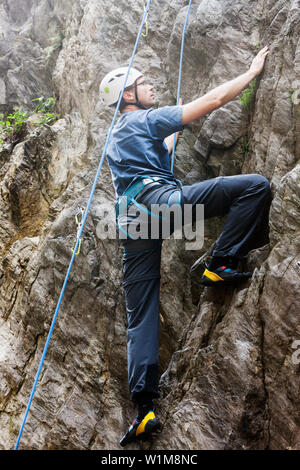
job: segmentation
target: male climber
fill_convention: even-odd
[[[248,71],[234,79],[219,86],[197,99],[184,105],[162,107],[154,110],[155,97],[152,85],[145,81],[144,75],[135,69],[131,69],[120,105],[121,116],[113,131],[107,154],[117,199],[116,208],[117,224],[123,249],[123,283],[128,321],[127,338],[129,387],[131,400],[138,404],[138,414],[120,442],[123,447],[138,437],[145,438],[160,426],[154,412],[152,400],[158,397],[158,351],[160,268],[162,239],[123,237],[134,220],[120,211],[120,201],[128,201],[128,206],[142,205],[151,211],[151,204],[190,204],[194,207],[198,204],[204,204],[204,218],[227,215],[225,226],[215,245],[211,260],[200,281],[205,286],[214,286],[235,284],[251,277],[251,273],[237,271],[238,261],[248,253],[262,221],[262,215],[269,199],[270,189],[268,180],[259,174],[245,174],[227,177],[220,177],[198,182],[192,185],[183,185],[170,171],[170,153],[173,147],[173,134],[182,130],[184,125],[210,113],[234,99],[262,71],[269,49],[266,45],[254,58]],[[120,68],[107,74],[100,84],[100,96],[108,106],[116,107],[128,68]]]

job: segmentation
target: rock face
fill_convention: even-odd
[[[254,271],[253,278],[244,286],[216,291],[198,287],[201,265],[189,276],[190,266],[209,249],[222,229],[222,220],[210,220],[206,225],[205,245],[202,251],[185,251],[183,241],[164,241],[161,284],[160,397],[156,404],[165,430],[162,435],[141,447],[155,449],[300,449],[299,381],[300,361],[299,287],[300,283],[300,167],[298,162],[300,154],[300,0],[256,1],[194,0],[186,37],[182,90],[183,101],[187,102],[246,71],[258,50],[265,45],[270,45],[270,53],[247,109],[237,99],[184,129],[177,147],[175,173],[186,185],[214,176],[253,172],[264,174],[271,182],[273,198],[269,218],[269,240],[263,232],[261,246],[250,253],[247,263]],[[21,140],[0,153],[0,449],[10,449],[14,447],[75,242],[77,229],[75,217],[79,207],[86,207],[112,116],[98,101],[100,79],[113,67],[128,65],[143,11],[143,1],[49,0],[4,0],[0,8],[0,112],[8,112],[16,105],[27,111],[34,109],[33,99],[40,96],[55,96],[60,118],[54,125],[32,128],[29,124]],[[127,395],[126,315],[121,282],[121,251],[116,240],[101,240],[97,234],[100,205],[114,205],[114,193],[109,169],[105,161],[84,230],[81,252],[76,258],[20,445],[24,449],[119,449],[118,440],[136,412]],[[141,40],[134,64],[153,80],[161,106],[175,103],[181,35],[188,2],[152,0],[148,18],[149,35]],[[133,443],[129,448],[138,448],[142,444]]]

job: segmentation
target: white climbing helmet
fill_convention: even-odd
[[[99,92],[100,90],[100,96],[105,104],[109,106],[117,103],[121,92],[123,88],[125,78],[129,67],[121,67],[110,72],[104,77],[100,85]],[[143,76],[143,74],[137,70],[131,67],[129,74],[126,84],[126,87],[133,85],[137,79]]]

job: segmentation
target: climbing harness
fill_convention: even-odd
[[[119,98],[105,144],[91,191],[85,212],[82,220],[81,225],[69,265],[53,318],[40,362],[31,393],[22,424],[19,433],[15,447],[15,450],[18,450],[19,444],[30,408],[46,355],[60,307],[75,257],[78,250],[79,243],[85,224],[90,207],[96,187],[98,179],[102,169],[108,146],[117,117],[122,97],[135,56],[139,42],[143,29],[148,13],[151,1],[152,0],[148,0],[140,26],[137,37],[124,82],[123,89],[120,94]]]
[[[129,238],[133,239],[126,229],[125,231],[121,225],[122,221],[122,216],[125,216],[125,225],[127,225],[127,215],[128,207],[133,204],[139,209],[144,212],[156,218],[162,219],[162,217],[154,214],[144,207],[137,202],[136,197],[142,195],[144,188],[149,188],[149,183],[151,186],[159,184],[160,177],[154,177],[149,176],[146,178],[140,179],[130,186],[124,193],[121,197],[119,197],[115,205],[115,210],[118,229],[123,233]]]
[[[179,71],[178,83],[177,96],[177,105],[179,104],[180,98],[181,85],[182,71],[183,58],[184,46],[186,32],[189,16],[192,0],[189,0],[189,3],[185,20],[185,22],[183,30],[181,46],[180,60]],[[173,174],[174,164],[175,155],[176,137],[176,132],[174,136],[174,141],[172,155],[171,171]]]
[[[108,146],[117,117],[119,110],[121,101],[135,56],[140,39],[141,36],[145,37],[148,36],[148,25],[147,18],[151,0],[147,0],[147,4],[144,7],[144,14],[139,29],[135,44],[126,75],[121,93],[120,93],[113,118],[110,126],[105,144],[93,184],[85,211],[81,210],[76,214],[75,219],[77,226],[77,238],[74,249],[72,251],[72,255],[60,294],[42,355],[36,375],[28,403],[20,430],[14,450],[18,450],[19,445],[27,418],[33,399],[36,388],[41,372],[52,335],[67,284],[75,257],[79,254],[81,246],[81,238],[94,194],[99,176],[101,172]],[[184,44],[184,40],[189,13],[191,4],[191,0],[189,3],[182,39],[178,89],[177,98],[177,104],[179,103],[182,65],[182,61]],[[174,142],[171,171],[173,172],[174,158],[176,135],[174,137]],[[143,33],[144,25],[146,29],[145,33]],[[81,214],[81,220],[78,219],[79,214]]]
[[[125,216],[124,226],[128,224],[127,220],[128,210],[129,206],[134,205],[141,211],[146,213],[152,217],[162,220],[166,218],[162,215],[158,215],[150,211],[136,200],[137,196],[141,196],[143,194],[144,190],[148,190],[149,187],[158,186],[163,182],[159,177],[152,176],[148,176],[147,178],[140,179],[130,186],[118,199],[115,205],[115,210],[118,229],[123,233],[129,238],[134,239],[128,232],[129,231],[123,229],[122,224],[122,216]],[[177,204],[181,205],[181,192],[178,187],[170,196],[167,205],[169,207],[173,204]],[[179,180],[175,180],[180,187],[182,184]]]

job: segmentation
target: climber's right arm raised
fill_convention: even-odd
[[[264,65],[265,59],[269,52],[268,46],[264,46],[253,60],[251,65],[248,71],[232,80],[225,83],[215,88],[207,93],[203,96],[183,106],[182,117],[182,124],[185,125],[203,116],[224,105],[239,95],[244,88],[258,75],[261,73]]]

